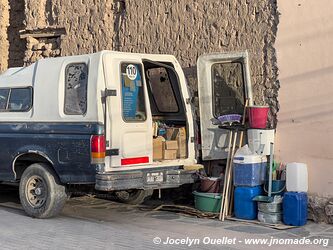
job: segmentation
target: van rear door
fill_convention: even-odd
[[[110,167],[135,166],[144,164],[145,165],[152,164],[152,118],[149,104],[142,63],[140,59],[134,56],[129,56],[124,59],[120,56],[109,53],[104,55],[103,60],[103,65],[107,89],[113,90],[116,94],[107,99],[106,129],[107,153],[106,165]]]
[[[218,125],[214,125],[211,121],[222,115],[229,114],[242,114],[245,101],[248,97],[249,101],[249,105],[252,105],[252,90],[250,76],[248,57],[247,51],[243,52],[227,53],[216,53],[203,55],[199,57],[197,63],[198,85],[200,113],[201,139],[202,156],[203,160],[210,160],[225,159],[227,156],[228,144],[228,131],[218,128]]]

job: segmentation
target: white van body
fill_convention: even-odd
[[[0,182],[19,182],[21,203],[28,214],[34,217],[44,218],[54,216],[59,212],[67,197],[67,187],[73,184],[94,185],[97,190],[105,191],[126,192],[125,197],[121,195],[119,199],[132,203],[140,203],[156,189],[171,188],[194,182],[197,171],[204,167],[196,161],[201,158],[195,150],[201,147],[196,144],[198,130],[195,135],[191,100],[182,68],[174,56],[117,52],[111,51],[102,51],[92,54],[43,59],[27,67],[9,69],[0,76],[0,155]],[[247,53],[215,54],[201,56],[198,61],[199,96],[201,119],[201,132],[202,160],[224,159],[226,155],[225,147],[226,139],[224,131],[210,121],[217,117],[218,106],[213,99],[217,91],[214,87],[221,77],[216,80],[217,75],[226,70],[241,75],[236,79],[243,79],[240,85],[244,86],[244,97],[252,99],[252,94],[248,71]],[[170,148],[172,157],[155,158],[152,142],[156,136],[153,124],[158,126],[160,133],[165,128],[183,132],[182,152]],[[52,196],[52,192],[57,192],[57,197]],[[243,100],[237,107],[241,108]]]

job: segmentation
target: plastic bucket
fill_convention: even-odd
[[[263,129],[266,128],[268,115],[269,107],[267,106],[250,106],[249,109],[249,123],[251,128]]]
[[[195,200],[195,208],[201,211],[208,212],[217,213],[220,211],[221,203],[221,194],[217,193],[203,193],[195,191],[193,193]]]
[[[281,195],[282,196],[285,190],[286,186],[286,181],[284,180],[272,180],[272,194],[273,196],[277,195]],[[264,189],[265,193],[268,193],[268,187],[269,185],[267,181],[265,185],[264,184]]]

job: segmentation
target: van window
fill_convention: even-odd
[[[125,63],[121,64],[122,100],[122,109],[123,117],[125,121],[146,121],[146,112],[143,83],[141,65],[139,64]]]
[[[243,67],[241,62],[231,62],[229,63],[219,63],[213,64],[211,70],[212,70],[213,104],[213,113],[216,118],[222,115],[229,114],[243,114],[244,96],[244,88]]]
[[[167,70],[163,66],[158,68],[152,68],[147,70],[147,76],[151,91],[157,107],[158,111],[162,113],[166,113],[170,112],[175,113],[179,111],[178,105],[176,99]]]
[[[6,110],[7,106],[8,99],[9,93],[9,89],[0,89],[0,110],[2,111]]]
[[[68,115],[82,115],[86,113],[87,109],[87,93],[88,71],[88,66],[84,63],[75,63],[67,65],[65,72],[65,96],[64,109],[64,113]]]
[[[29,110],[32,106],[32,88],[30,87],[28,88],[15,88],[1,89],[0,92],[0,111],[3,112],[24,112]]]

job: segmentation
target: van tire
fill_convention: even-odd
[[[116,192],[117,199],[121,202],[124,203],[128,204],[137,205],[141,204],[145,201],[151,198],[152,195],[154,190],[152,189],[148,189],[146,190],[136,190],[122,191]]]
[[[54,171],[46,164],[40,163],[36,163],[29,166],[23,173],[20,181],[19,190],[19,194],[21,203],[26,213],[30,216],[36,218],[48,218],[53,217],[59,214],[62,210],[68,197],[65,186],[60,184],[58,177]]]

